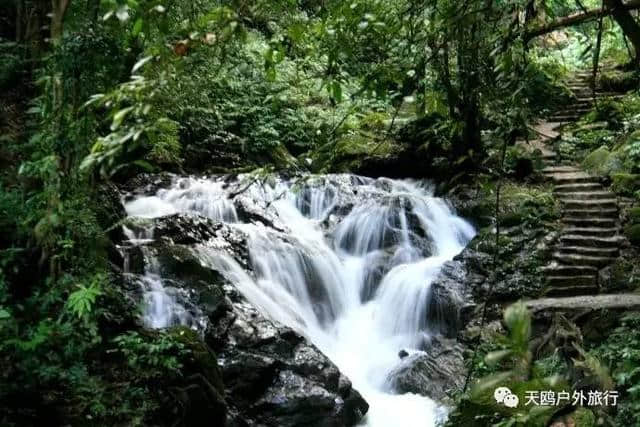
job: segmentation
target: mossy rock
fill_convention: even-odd
[[[608,174],[608,165],[611,154],[609,150],[603,146],[597,149],[586,156],[582,163],[583,167],[588,170],[594,172],[598,174],[604,175]]]
[[[207,346],[193,330],[185,327],[177,327],[168,331],[174,340],[183,344],[188,351],[186,356],[181,357],[183,380],[183,385],[173,387],[172,396],[180,402],[178,406],[183,408],[183,417],[184,425],[202,426],[209,425],[224,425],[227,414],[227,408],[224,398],[225,393],[222,373],[218,365],[216,354]]]
[[[505,214],[500,215],[499,220],[500,225],[504,227],[511,227],[519,225],[523,223],[525,219],[525,212],[510,212]]]
[[[640,279],[638,274],[640,271],[636,266],[637,263],[625,257],[618,257],[613,264],[599,271],[599,282],[602,288],[606,290],[607,292],[634,289],[640,286]]]
[[[380,140],[373,135],[368,134],[365,132],[355,132],[343,136],[334,143],[328,143],[323,146],[312,155],[312,166],[315,172],[350,172],[358,170],[366,159],[373,158],[383,158],[392,156],[401,152],[401,147],[391,140]]]
[[[298,167],[298,162],[296,158],[292,156],[288,149],[282,144],[279,144],[270,151],[271,162],[275,165],[275,167],[280,170],[294,168]]]
[[[596,427],[596,417],[594,413],[590,410],[584,407],[580,407],[573,413],[569,416],[574,420],[576,427]]]
[[[628,215],[629,221],[632,224],[640,224],[640,207],[633,207],[628,211]]]
[[[216,355],[204,342],[195,331],[186,327],[180,326],[170,329],[168,332],[174,340],[181,343],[188,351],[188,355],[185,360],[181,360],[184,366],[183,371],[183,375],[200,374],[204,376],[218,392],[224,393],[224,386],[220,369],[218,365]]]
[[[612,183],[612,189],[617,193],[624,196],[633,196],[636,191],[640,190],[640,174],[620,173],[616,173],[611,175]]]
[[[628,226],[625,230],[625,235],[630,242],[632,244],[636,246],[640,246],[640,224],[633,224],[635,225]]]
[[[372,112],[365,115],[361,118],[360,126],[364,129],[372,131],[376,131],[380,132],[386,130],[386,124],[390,117],[388,113],[382,112]]]
[[[636,71],[631,71],[627,72],[619,72],[603,73],[599,79],[599,86],[603,89],[609,91],[617,91],[622,92],[632,90],[636,88],[640,85],[640,74]]]

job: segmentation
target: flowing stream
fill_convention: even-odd
[[[387,381],[388,375],[400,363],[399,350],[418,351],[428,345],[429,327],[426,321],[431,284],[445,262],[459,253],[474,235],[474,229],[450,209],[444,200],[434,197],[429,189],[409,181],[365,178],[351,175],[328,175],[289,180],[274,178],[252,182],[248,177],[231,186],[222,179],[177,178],[171,187],[127,202],[125,207],[130,216],[151,218],[177,213],[199,214],[236,227],[248,236],[251,271],[247,271],[228,253],[204,245],[199,249],[201,261],[221,271],[248,300],[269,316],[304,334],[346,374],[370,405],[364,424],[376,427],[395,425],[425,427],[436,424],[445,414],[444,409],[431,399],[413,394],[394,394]],[[180,304],[151,267],[144,275],[147,279],[145,323],[151,327],[164,327],[188,321]],[[271,221],[246,220],[238,206],[248,207]]]

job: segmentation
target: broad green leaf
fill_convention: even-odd
[[[134,107],[128,107],[119,111],[114,115],[111,127],[111,130],[114,131],[118,129],[127,115],[133,108]]]
[[[132,29],[132,35],[133,37],[137,37],[141,32],[143,27],[143,22],[142,18],[138,18],[135,23]]]
[[[132,73],[133,75],[137,71],[154,57],[152,56],[149,56],[145,57],[136,62],[136,63],[132,68],[131,74]]]
[[[490,366],[494,366],[495,365],[505,358],[513,353],[512,351],[507,349],[508,350],[503,350],[495,351],[488,353],[485,357],[485,363]]]

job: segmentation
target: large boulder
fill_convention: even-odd
[[[144,272],[128,274],[128,290],[138,298],[149,280],[161,280],[165,290],[184,312],[175,319],[194,319],[186,323],[202,337],[198,351],[202,358],[194,358],[193,365],[210,360],[206,355],[215,352],[218,366],[191,366],[190,371],[208,371],[207,375],[195,375],[175,391],[182,406],[199,415],[188,418],[196,425],[201,425],[195,421],[204,411],[195,407],[201,404],[217,415],[224,414],[229,426],[354,426],[368,410],[368,405],[347,379],[330,360],[298,333],[266,317],[243,296],[225,277],[224,264],[211,261],[221,252],[230,257],[249,273],[245,235],[236,229],[196,215],[172,215],[136,223],[141,233],[146,228],[154,231],[152,240],[140,242],[138,246],[144,258]],[[216,377],[215,372],[219,372],[219,381],[214,384],[207,378]],[[275,237],[281,233],[270,231]]]
[[[206,332],[208,341],[218,352],[229,404],[232,408],[231,425],[300,426],[353,426],[368,410],[368,405],[356,390],[352,388],[349,380],[341,374],[336,366],[314,346],[297,333],[266,318],[244,300],[233,303],[231,311]]]
[[[429,397],[435,400],[442,401],[447,399],[455,392],[462,388],[465,376],[465,371],[462,346],[454,340],[436,336],[432,340],[426,351],[414,353],[403,358],[399,365],[390,373],[387,380],[392,389],[398,393],[414,393]]]
[[[430,330],[441,334],[447,337],[452,338],[469,323],[473,314],[475,307],[472,288],[474,277],[467,277],[467,271],[463,263],[459,260],[454,260],[446,263],[438,276],[431,286],[430,297],[427,312],[427,325]]]

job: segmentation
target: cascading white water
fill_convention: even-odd
[[[155,196],[136,199],[125,205],[131,216],[155,217],[178,212],[197,213],[239,228],[248,236],[250,260],[255,275],[248,274],[230,255],[201,246],[201,260],[224,273],[246,298],[267,315],[303,333],[337,364],[371,405],[365,423],[371,426],[432,426],[444,413],[432,399],[412,394],[394,395],[387,385],[387,376],[400,363],[399,350],[421,349],[428,341],[427,312],[431,284],[445,262],[455,256],[474,235],[473,228],[452,212],[443,200],[436,198],[425,188],[410,182],[342,175],[321,177],[301,182],[276,180],[270,184],[256,183],[244,187],[241,193],[228,191],[221,180],[184,178],[176,181],[171,189],[161,190]],[[229,194],[249,200],[254,207],[278,218],[286,232],[276,231],[259,223],[242,223]],[[337,209],[350,212],[342,218],[333,212]]]

